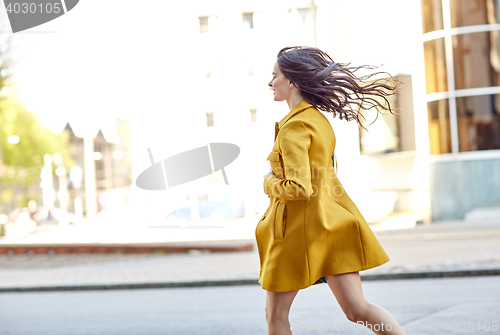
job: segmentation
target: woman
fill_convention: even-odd
[[[358,78],[352,73],[361,68],[372,68],[367,66],[353,68],[334,62],[327,54],[316,48],[304,47],[289,47],[280,50],[269,86],[274,90],[274,101],[286,101],[291,111],[280,122],[276,122],[274,147],[268,158],[272,172],[265,176],[264,191],[270,198],[270,205],[257,226],[255,232],[261,266],[259,282],[267,292],[265,312],[268,325],[268,334],[291,334],[288,316],[292,301],[299,290],[316,284],[327,283],[348,319],[353,322],[362,323],[378,334],[404,334],[391,314],[382,308],[367,302],[363,295],[359,271],[379,266],[390,260],[358,209],[346,193],[336,176],[334,165],[335,136],[330,123],[319,110],[332,113],[342,119],[355,120],[361,125],[362,114],[353,105],[367,109],[374,107],[378,110],[392,111],[386,96],[395,93],[399,83],[391,77],[367,82],[372,75]]]

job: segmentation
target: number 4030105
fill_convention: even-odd
[[[62,12],[61,3],[54,3],[37,4],[33,3],[9,3],[6,7],[6,11],[9,13],[54,13],[58,13]]]
[[[492,331],[496,331],[499,329],[498,325],[498,321],[483,321],[485,322],[463,321],[460,322],[456,321],[450,322],[448,321],[444,327],[445,330],[450,331],[466,331],[464,330],[473,331],[486,331],[484,332]]]

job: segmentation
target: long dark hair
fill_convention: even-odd
[[[351,64],[335,63],[329,55],[317,48],[296,46],[283,48],[278,54],[277,62],[281,71],[299,90],[304,100],[319,110],[333,113],[333,117],[339,115],[339,119],[346,119],[347,121],[356,120],[358,124],[366,130],[360,119],[366,120],[363,111],[374,108],[379,112],[387,111],[394,114],[387,97],[395,93],[402,83],[385,72],[375,72],[358,78],[354,72],[360,69],[374,69],[374,66],[364,65],[355,67],[348,66]],[[373,76],[381,74],[387,75],[384,79],[369,80]],[[356,105],[360,108],[356,111],[352,105]]]

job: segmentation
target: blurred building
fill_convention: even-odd
[[[170,93],[172,97],[163,122],[153,122],[141,112],[134,117],[133,150],[134,178],[151,164],[146,148],[157,146],[153,151],[158,160],[210,142],[231,142],[241,147],[240,157],[226,169],[231,188],[226,187],[219,172],[185,186],[187,193],[210,193],[210,185],[240,191],[251,213],[265,211],[269,200],[262,190],[263,175],[270,169],[266,159],[274,141],[274,124],[289,112],[286,103],[276,103],[267,87],[278,50],[286,46],[301,45],[316,46],[327,52],[336,62],[375,65],[387,63],[382,69],[407,84],[398,95],[390,98],[399,115],[381,115],[365,132],[353,122],[339,120],[326,113],[336,134],[339,179],[367,219],[373,222],[392,212],[412,212],[419,221],[463,218],[476,207],[498,205],[500,201],[500,129],[498,104],[500,59],[498,54],[499,10],[498,0],[421,0],[407,1],[387,0],[383,2],[355,0],[239,1],[188,1],[176,14],[178,30],[183,32],[183,54],[192,60],[183,70],[190,79],[188,86]],[[148,198],[157,207],[165,203],[159,193],[137,190],[133,185],[132,190],[140,208]],[[376,117],[372,111],[367,111],[367,124]],[[163,128],[172,121],[185,126]],[[174,194],[180,188],[167,191]]]
[[[499,52],[500,20],[500,5],[498,0],[422,0],[423,46],[425,58],[426,92],[431,160],[429,165],[432,216],[434,220],[462,218],[475,207],[498,206],[500,202],[500,60]]]
[[[240,146],[240,156],[226,168],[229,185],[225,185],[221,172],[216,172],[204,178],[170,189],[166,192],[152,192],[133,188],[133,207],[151,209],[147,212],[163,209],[163,215],[176,208],[170,206],[176,198],[217,198],[223,194],[245,199],[245,214],[254,214],[266,210],[269,198],[262,191],[262,177],[269,169],[267,158],[274,141],[274,122],[280,120],[287,112],[286,103],[274,103],[268,85],[279,46],[293,43],[314,45],[315,41],[314,16],[315,7],[308,1],[293,1],[284,3],[257,1],[235,1],[225,0],[220,2],[208,1],[186,1],[176,13],[179,24],[177,28],[182,33],[183,45],[182,53],[189,57],[196,55],[184,70],[183,77],[190,76],[189,86],[170,93],[171,98],[165,113],[157,110],[163,107],[158,105],[150,118],[139,112],[133,119],[133,148],[134,178],[151,165],[147,148],[151,148],[156,161],[213,142],[226,142]],[[282,31],[283,42],[275,43],[270,38],[271,32],[276,25],[292,29],[288,32]],[[160,115],[166,118],[159,121]]]
[[[114,131],[98,129],[93,138],[93,143],[94,151],[90,159],[95,163],[96,209],[97,212],[114,205],[119,206],[126,206],[128,202],[128,195],[132,182],[132,170],[130,156],[130,133],[128,129],[129,121],[119,119],[115,119],[115,127]],[[84,145],[84,134],[80,129],[78,123],[72,123],[68,122],[63,130],[68,133],[70,139],[69,143],[73,150],[72,157],[78,167],[84,169],[85,164]],[[85,170],[84,172],[81,187],[77,188],[70,182],[68,186],[69,198],[68,207],[68,211],[75,212],[75,198],[79,197],[83,203],[83,214],[87,216],[87,208],[85,192]],[[59,187],[56,177],[56,184],[55,188],[58,189]]]
[[[166,191],[171,194],[186,192],[203,196],[213,190],[238,193],[244,198],[247,215],[266,211],[269,200],[262,190],[263,176],[270,169],[266,158],[273,147],[275,122],[280,120],[290,111],[285,102],[277,103],[267,85],[279,50],[286,46],[301,45],[318,46],[339,62],[361,61],[374,66],[375,58],[352,59],[359,46],[350,37],[364,36],[366,27],[356,22],[354,13],[359,13],[359,3],[338,0],[296,0],[284,2],[238,1],[192,1],[181,11],[177,11],[180,31],[184,30],[183,40],[185,51],[198,55],[185,71],[190,77],[189,87],[195,88],[196,98],[188,97],[189,104],[182,104],[182,115],[176,113],[171,120],[185,127],[170,127],[168,132],[163,131],[163,126],[140,113],[133,119],[134,167],[134,179],[151,164],[146,148],[160,144],[153,151],[157,160],[211,142],[231,142],[241,147],[240,157],[226,169],[230,185],[225,187],[220,171],[200,180]],[[324,113],[333,126],[337,138],[338,174],[345,188],[369,221],[374,221],[394,211],[417,210],[426,218],[429,207],[429,188],[426,176],[427,164],[421,170],[422,161],[417,159],[416,140],[415,105],[413,99],[413,77],[410,72],[398,69],[391,73],[407,84],[398,97],[392,97],[392,106],[405,111],[399,116],[382,116],[369,128],[369,132],[360,131],[355,123],[333,119],[330,114]],[[134,204],[139,208],[147,208],[146,198],[155,209],[173,201],[163,194],[133,189]],[[384,30],[384,17],[375,19],[377,29]],[[379,6],[366,1],[380,12]],[[182,93],[180,89],[177,99],[182,101]],[[363,50],[361,54],[374,55]],[[153,140],[152,133],[159,135]]]

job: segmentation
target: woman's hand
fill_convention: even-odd
[[[268,171],[268,173],[264,175],[264,179],[265,179],[270,175],[274,175],[274,173],[272,169],[271,168],[269,173]]]
[[[265,180],[268,176],[272,175],[276,177],[272,169],[270,167],[270,172],[268,172],[268,173],[264,175],[264,194],[265,192]],[[271,197],[269,196],[268,196],[269,198]]]

